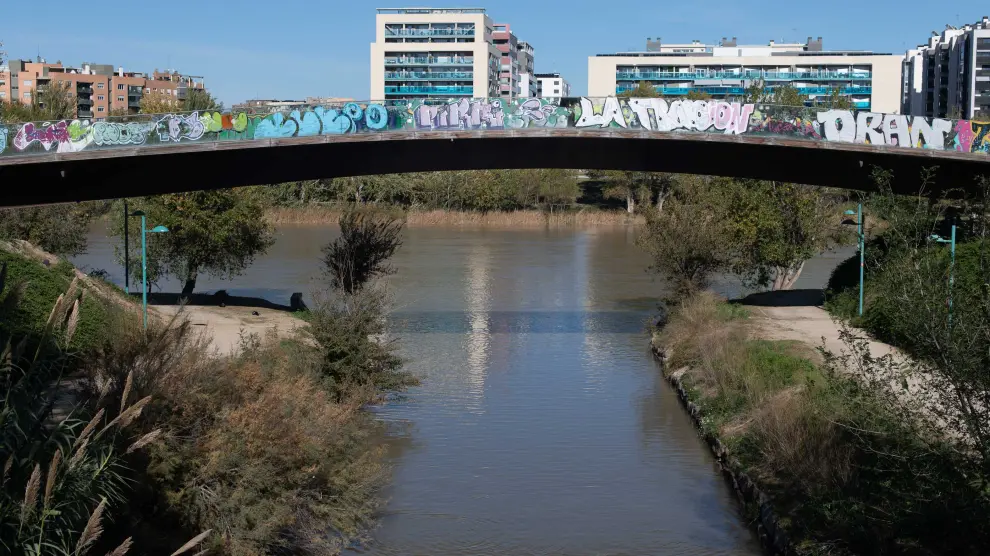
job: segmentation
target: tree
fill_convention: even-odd
[[[32,120],[41,121],[52,121],[70,119],[75,116],[77,108],[77,101],[70,93],[70,86],[68,82],[54,82],[37,91],[32,100]]]
[[[701,91],[694,89],[690,89],[687,95],[687,100],[711,100],[712,96],[707,92]]]
[[[819,103],[830,109],[847,110],[852,109],[853,107],[852,101],[849,96],[843,94],[841,88],[837,86],[830,88],[829,96]]]
[[[0,210],[0,239],[19,239],[28,241],[53,254],[73,256],[86,252],[86,237],[90,221],[90,215],[77,205],[61,204],[44,206]]]
[[[172,275],[184,281],[182,296],[192,295],[200,272],[225,279],[240,274],[257,256],[264,253],[274,242],[272,225],[264,218],[264,206],[250,190],[219,189],[215,190],[165,195],[132,200],[131,208],[146,212],[148,227],[163,225],[169,229],[168,233],[150,234],[148,244],[148,264],[149,280],[154,280],[161,276]],[[114,210],[115,221],[110,232],[117,237],[123,236],[123,224],[120,210]],[[140,236],[139,219],[131,217],[130,232],[132,239]],[[140,260],[140,251],[131,254],[130,261]]]
[[[772,98],[772,104],[783,106],[804,107],[807,97],[799,92],[791,83],[776,87],[773,91]]]
[[[788,84],[772,87],[768,87],[765,81],[761,79],[753,82],[751,86],[747,88],[743,98],[744,102],[758,104],[771,104],[783,106],[803,107],[807,98],[798,91],[796,87],[788,83]]]
[[[380,210],[351,208],[340,219],[340,236],[324,248],[324,265],[332,288],[340,290],[348,294],[352,294],[362,289],[374,278],[391,274],[393,271],[387,262],[401,245],[404,221],[394,215]]]
[[[205,90],[201,89],[193,89],[191,88],[187,90],[185,99],[181,101],[182,110],[186,112],[197,111],[223,111],[223,104],[218,101],[212,94]]]
[[[140,112],[146,114],[163,114],[180,111],[182,110],[181,105],[177,97],[160,92],[153,92],[143,95],[140,101]]]
[[[777,182],[745,179],[731,181],[732,186],[720,192],[724,202],[723,216],[727,227],[727,240],[734,252],[732,268],[755,285],[764,286],[770,285],[773,290],[790,289],[799,277],[806,261],[826,250],[836,243],[839,237],[838,205],[829,195],[814,187]]]
[[[621,98],[657,98],[662,96],[655,86],[646,81],[640,81],[636,88],[624,91],[617,96]]]
[[[637,244],[647,252],[651,259],[651,270],[669,281],[678,296],[686,296],[709,287],[712,274],[727,268],[728,257],[722,220],[717,209],[699,199],[674,197],[668,203],[669,209],[659,213],[646,213],[646,225],[642,233],[637,239]]]

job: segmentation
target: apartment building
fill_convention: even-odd
[[[494,23],[483,8],[381,8],[376,11],[376,41],[371,44],[371,99],[397,103],[415,99],[436,100],[460,97],[494,97],[500,94],[499,79],[502,53],[493,43]]]
[[[980,21],[958,28],[948,25],[942,33],[933,32],[927,43],[907,51],[903,59],[901,108],[904,113],[929,117],[975,119],[990,119],[990,17],[984,16]]]
[[[762,82],[771,89],[786,84],[792,85],[813,101],[817,98],[828,97],[836,87],[859,109],[897,113],[901,106],[901,76],[902,56],[862,51],[825,51],[821,37],[813,40],[810,36],[806,43],[778,43],[772,39],[767,45],[739,45],[735,37],[730,40],[724,37],[717,46],[696,41],[682,44],[668,44],[659,39],[647,39],[646,51],[605,54],[589,57],[589,96],[614,95],[636,87],[642,81],[648,82],[665,96],[682,97],[693,91],[704,92],[714,98],[738,98],[755,82]]]
[[[511,100],[520,97],[518,48],[519,42],[516,36],[512,31],[509,24],[495,23],[493,30],[493,42],[500,53],[499,96]]]
[[[61,61],[50,63],[39,57],[35,61],[23,60],[11,60],[7,66],[0,68],[0,101],[15,101],[30,105],[38,93],[51,84],[66,84],[70,95],[76,98],[76,112],[74,116],[80,118],[102,119],[110,115],[111,111],[137,113],[143,94],[158,93],[173,96],[179,101],[183,100],[191,89],[205,90],[202,76],[186,76],[171,70],[164,72],[155,71],[152,76],[137,72],[125,72],[123,68],[105,64],[84,63],[78,67],[65,66]]]
[[[248,112],[261,113],[267,112],[272,113],[288,110],[302,106],[339,105],[354,101],[355,99],[348,97],[307,97],[302,100],[255,99],[249,100],[234,105],[230,108],[234,112],[244,111]]]
[[[540,98],[557,99],[571,97],[571,85],[558,73],[543,73],[534,75],[537,82],[537,96]]]
[[[518,41],[517,55],[519,71],[519,96],[527,98],[537,97],[538,85],[535,76],[535,50],[530,43],[523,41]]]

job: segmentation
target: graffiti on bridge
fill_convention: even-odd
[[[0,155],[53,152],[70,153],[86,149],[167,144],[182,142],[271,139],[341,134],[449,130],[489,130],[546,128],[637,130],[656,132],[778,136],[821,141],[983,153],[990,153],[990,122],[919,117],[848,110],[820,110],[796,107],[767,106],[717,100],[668,100],[661,98],[583,98],[573,99],[458,99],[431,104],[418,99],[398,105],[353,102],[332,107],[315,106],[268,114],[201,112],[147,116],[137,115],[101,121],[75,120],[27,123],[6,127],[0,125]]]

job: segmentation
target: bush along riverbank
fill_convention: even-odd
[[[653,346],[661,359],[665,376],[675,385],[745,504],[747,514],[773,552],[785,554],[982,554],[990,539],[990,509],[980,456],[968,442],[947,437],[943,428],[925,420],[917,405],[903,399],[900,381],[892,384],[888,359],[873,359],[863,341],[847,335],[847,355],[835,355],[801,343],[762,340],[760,321],[742,307],[721,302],[709,293],[689,296],[673,311],[667,325],[654,333]]]
[[[205,553],[226,555],[291,554],[331,555],[360,540],[373,521],[388,470],[383,461],[380,427],[362,408],[388,392],[414,383],[395,353],[396,344],[383,340],[388,296],[372,279],[389,271],[387,261],[401,240],[402,222],[375,214],[343,217],[341,238],[327,248],[327,292],[311,311],[309,328],[292,338],[246,336],[236,356],[218,357],[188,322],[150,319],[148,331],[141,330],[139,306],[97,279],[81,276],[70,265],[23,243],[0,245],[4,271],[0,275],[1,340],[7,343],[2,384],[6,402],[0,420],[0,461],[5,461],[4,496],[0,509],[0,543],[5,554],[35,554],[38,543],[47,550],[96,555]],[[94,330],[87,338],[82,333],[87,325]],[[361,258],[374,252],[374,261]]]

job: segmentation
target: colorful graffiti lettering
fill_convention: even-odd
[[[57,122],[29,123],[0,128],[0,154],[80,151],[94,144],[100,148],[195,141],[226,141],[409,131],[529,129],[552,128],[602,129],[684,133],[689,132],[790,137],[811,140],[990,154],[990,122],[917,117],[850,110],[822,110],[749,104],[719,100],[669,100],[661,98],[583,98],[571,99],[454,99],[439,103],[416,100],[393,106],[376,103],[350,102],[342,105],[303,107],[289,111],[266,114],[199,112],[148,117],[136,114],[123,121],[66,120]]]
[[[32,123],[24,124],[15,136],[13,142],[14,148],[21,151],[36,142],[42,146],[45,151],[49,151],[54,146],[59,153],[76,152],[83,150],[92,142],[92,130],[88,121],[75,120],[70,122],[64,120],[54,123],[44,123],[37,126]]]

